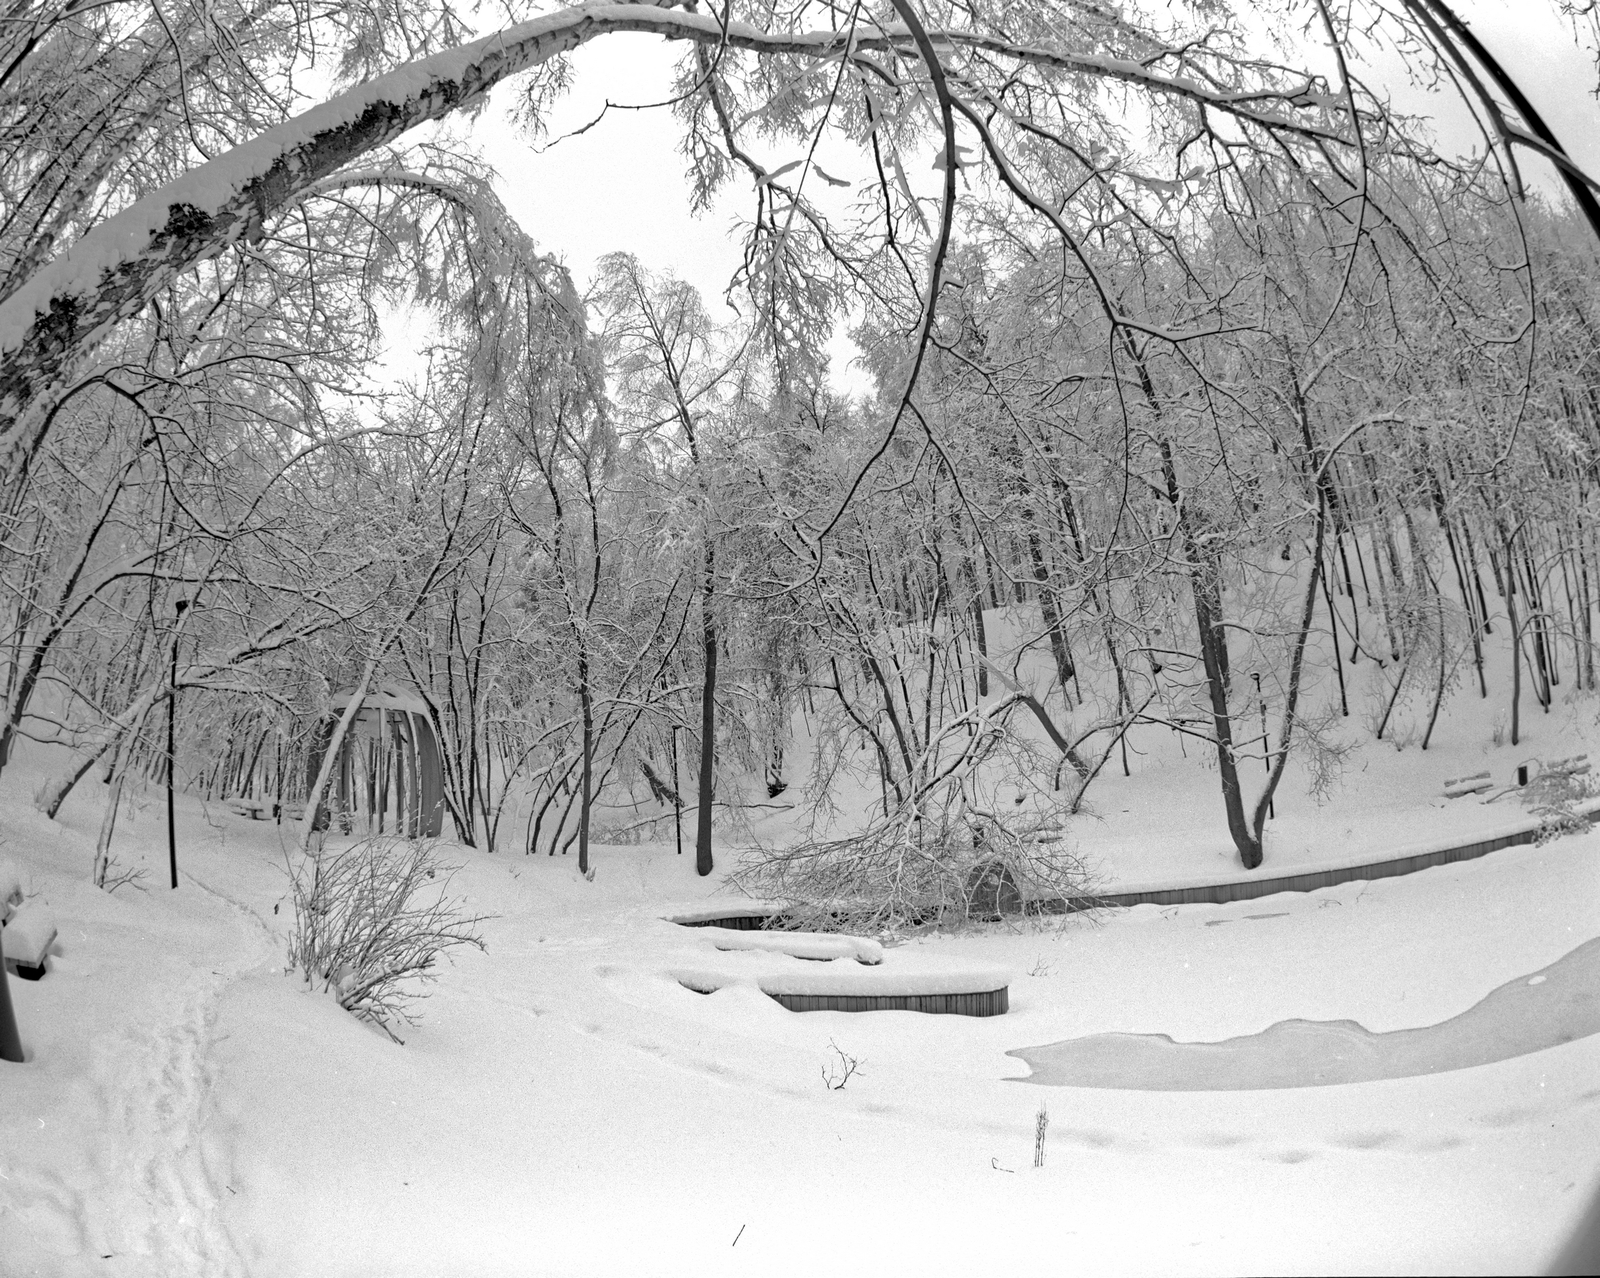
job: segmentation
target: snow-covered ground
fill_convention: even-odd
[[[671,974],[739,962],[821,965],[779,955],[716,950],[710,934],[661,920],[717,890],[669,846],[599,847],[593,883],[568,859],[454,851],[471,908],[499,916],[484,927],[488,946],[446,967],[401,1047],[284,972],[290,906],[278,828],[179,800],[181,889],[165,889],[165,825],[154,793],[118,826],[118,859],[150,868],[144,891],[97,892],[87,883],[101,789],[87,782],[51,824],[27,802],[44,771],[25,757],[0,780],[2,849],[61,927],[44,981],[9,983],[29,1061],[0,1069],[0,1229],[6,1274],[295,1275],[806,1273],[1160,1272],[1526,1272],[1543,1266],[1591,1192],[1600,1148],[1600,1036],[1461,1069],[1442,1039],[1421,1057],[1435,1073],[1342,1085],[1206,1091],[1122,1088],[1029,1085],[1018,1051],[1099,1034],[1166,1035],[1182,1044],[1256,1035],[1285,1020],[1350,1021],[1375,1034],[1441,1024],[1600,936],[1600,836],[1571,837],[1401,878],[1221,906],[1136,909],[915,940],[897,953],[928,968],[1003,967],[1014,973],[1009,1014],[985,1019],[910,1013],[788,1013],[749,982],[694,994]],[[1432,773],[1512,767],[1511,750],[1478,751],[1472,729],[1429,756],[1379,746],[1323,809],[1290,790],[1287,811],[1357,858],[1382,840],[1414,841],[1445,813],[1465,828],[1504,820],[1509,805],[1438,799]],[[1211,857],[1220,815],[1201,787],[1214,776],[1149,767],[1096,791],[1106,822],[1084,822],[1078,837],[1105,860],[1119,837],[1166,873]],[[1281,1032],[1268,1038],[1280,1066],[1320,1040]],[[1046,1166],[1031,1166],[1036,1113],[1049,1108]],[[829,1087],[847,1056],[860,1066],[842,1090]]]

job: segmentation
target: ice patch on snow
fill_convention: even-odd
[[[1155,1091],[1229,1091],[1312,1087],[1412,1077],[1471,1068],[1517,1057],[1600,1033],[1600,938],[1591,939],[1539,973],[1506,982],[1462,1014],[1432,1026],[1374,1034],[1355,1021],[1281,1021],[1259,1033],[1212,1043],[1179,1043],[1162,1034],[1106,1033],[1008,1052],[1028,1064],[1034,1072],[1020,1081],[1044,1085]]]

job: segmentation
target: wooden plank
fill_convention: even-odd
[[[826,1011],[857,1012],[881,1010],[902,1010],[930,1014],[950,1014],[983,1017],[1005,1014],[1009,1009],[1008,987],[997,990],[967,994],[884,995],[843,995],[769,994],[780,1005],[793,1012]]]
[[[688,920],[673,920],[681,926],[698,928],[707,927],[718,927],[733,930],[764,930],[771,926],[781,926],[781,916],[767,913],[755,914],[746,913],[706,919]]]

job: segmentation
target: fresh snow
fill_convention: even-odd
[[[28,800],[67,758],[35,748],[0,775],[0,830],[30,899],[60,926],[43,981],[9,981],[27,1063],[0,1066],[0,1227],[6,1275],[807,1274],[842,1264],[882,1274],[1049,1272],[1216,1274],[1529,1272],[1546,1264],[1594,1190],[1600,1135],[1600,1034],[1574,1012],[1600,937],[1600,834],[1567,837],[1397,878],[1223,905],[1153,907],[989,925],[889,946],[881,966],[718,947],[716,929],[681,927],[661,915],[752,909],[720,882],[737,849],[718,846],[718,874],[702,880],[670,844],[595,848],[592,883],[566,858],[443,849],[488,944],[442,967],[401,1047],[283,970],[291,903],[279,827],[178,797],[180,890],[165,889],[165,827],[158,792],[129,792],[112,850],[121,868],[146,868],[145,890],[96,891],[88,882],[105,789],[86,779],[51,823]],[[1529,717],[1524,746],[1491,745],[1491,705],[1461,695],[1429,752],[1367,744],[1320,807],[1292,767],[1262,872],[1288,873],[1305,845],[1358,862],[1444,835],[1471,837],[1529,815],[1516,800],[1443,799],[1441,781],[1488,767],[1499,783],[1525,758],[1567,755],[1595,744],[1594,708],[1585,700]],[[1114,882],[1231,872],[1213,774],[1148,735],[1131,776],[1105,775],[1089,794],[1098,813],[1068,822],[1069,845]],[[1008,970],[1011,1011],[996,1017],[787,1012],[764,992],[782,972],[818,979]],[[1114,1054],[1111,1077],[1050,1084],[1014,1053],[1108,1038],[1158,1044]],[[1352,1054],[1406,1050],[1396,1076],[1332,1083],[1321,1026],[1335,1025]],[[1198,1057],[1233,1059],[1229,1088],[1186,1091],[1213,1068]],[[705,996],[683,987],[679,972],[737,978]],[[1050,1112],[1045,1167],[1031,1167],[1039,1107]],[[843,1053],[860,1066],[838,1092],[824,1078]]]

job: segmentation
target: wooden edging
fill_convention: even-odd
[[[1437,866],[1475,859],[1504,848],[1535,843],[1545,827],[1537,824],[1520,830],[1447,848],[1395,858],[1291,875],[1169,889],[1028,900],[1024,905],[1024,913],[1059,914],[1102,908],[1154,904],[1160,906],[1207,903],[1222,904],[1253,899],[1282,892],[1309,892],[1353,881],[1367,881],[1410,874]],[[774,908],[770,913],[751,913],[690,922],[675,921],[690,927],[716,926],[740,930],[761,930],[782,912]],[[1587,804],[1576,814],[1593,823],[1600,819],[1600,803],[1590,811]]]
[[[1542,830],[1538,825],[1526,829],[1449,848],[1392,859],[1273,878],[1243,880],[1183,888],[1030,901],[1026,908],[1031,912],[1058,914],[1105,907],[1127,907],[1140,904],[1171,905],[1236,902],[1284,892],[1309,892],[1353,881],[1381,879],[1414,873],[1432,867],[1479,858],[1493,851],[1536,842]],[[1592,823],[1600,813],[1589,812],[1581,814]]]
[[[775,910],[771,912],[754,914],[750,913],[695,920],[669,919],[665,920],[686,927],[702,928],[707,927],[717,927],[732,930],[765,930],[769,921],[779,913]]]
[[[960,994],[872,995],[765,993],[788,1010],[795,1012],[826,1011],[860,1012],[884,1010],[902,1010],[930,1014],[948,1014],[984,1017],[1005,1014],[1009,1009],[1009,986],[994,990]],[[709,994],[716,991],[681,979],[678,983],[695,994]]]
[[[922,1013],[985,1017],[1007,1013],[1009,1005],[1008,986],[997,990],[962,994],[934,994],[908,995],[768,994],[772,998],[792,1012],[825,1011],[859,1012],[883,1010],[903,1010]]]

